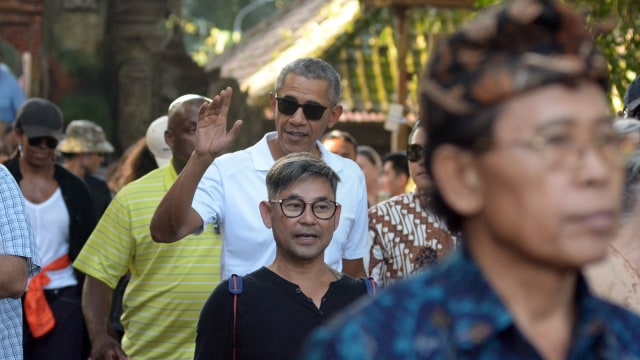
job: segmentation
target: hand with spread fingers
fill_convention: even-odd
[[[216,157],[225,151],[228,146],[232,143],[239,133],[242,125],[242,120],[236,120],[228,133],[227,130],[227,118],[233,91],[231,87],[227,87],[214,97],[212,101],[208,103],[204,103],[199,109],[196,134],[196,143],[195,150],[196,154],[200,155]]]

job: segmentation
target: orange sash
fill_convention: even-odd
[[[43,288],[45,285],[49,284],[50,279],[46,273],[47,271],[62,270],[70,265],[70,259],[67,253],[59,258],[52,262],[42,269],[40,273],[32,278],[25,296],[24,301],[25,316],[32,334],[36,338],[43,336],[50,331],[54,327],[56,322],[50,307],[46,299]]]

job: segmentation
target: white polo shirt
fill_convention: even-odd
[[[248,148],[218,157],[207,170],[197,188],[192,206],[203,220],[204,224],[219,222],[223,241],[222,254],[222,279],[228,278],[232,274],[244,275],[272,262],[275,257],[275,242],[272,231],[263,224],[259,209],[260,201],[268,199],[266,184],[266,175],[269,169],[275,162],[268,146],[268,140],[277,136],[276,132],[269,132],[259,142]],[[338,271],[342,271],[342,259],[361,259],[368,253],[367,221],[367,201],[364,175],[356,163],[328,151],[318,142],[322,158],[340,177],[336,199],[342,206],[340,222],[331,242],[325,251],[325,262]]]

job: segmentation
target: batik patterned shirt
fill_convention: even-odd
[[[381,292],[375,297],[352,306],[329,324],[314,331],[304,349],[302,359],[308,360],[335,359],[361,360],[366,359],[542,359],[540,355],[518,328],[512,316],[484,277],[480,269],[465,250],[454,252],[448,259],[408,279],[397,283]],[[583,277],[579,275],[576,292],[576,320],[567,359],[640,359],[640,318],[627,310],[599,299],[591,294]]]
[[[368,212],[369,222],[369,237],[371,245],[369,257],[369,273],[381,287],[385,287],[397,279],[406,277],[418,270],[436,263],[456,247],[458,239],[449,232],[443,220],[438,217],[432,210],[421,206],[418,195],[413,192],[409,192],[393,197],[370,208]]]

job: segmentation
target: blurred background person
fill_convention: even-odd
[[[100,126],[89,120],[73,120],[67,126],[65,138],[58,144],[58,151],[61,153],[64,167],[75,175],[84,180],[88,187],[94,201],[97,218],[99,218],[106,209],[111,199],[111,193],[105,180],[96,176],[95,175],[105,159],[105,154],[109,154],[113,153],[114,149],[111,143],[107,140],[103,130]]]
[[[331,130],[323,135],[320,140],[327,150],[346,158],[356,161],[358,143],[354,137],[348,132],[341,130]]]
[[[380,193],[379,179],[382,167],[382,163],[381,158],[377,151],[373,147],[366,145],[359,145],[357,148],[357,152],[356,161],[364,173],[367,193],[368,207],[375,205],[379,200],[379,191]]]
[[[122,187],[130,182],[139,178],[158,167],[156,160],[153,154],[149,149],[147,145],[147,138],[143,136],[134,143],[128,147],[118,161],[112,165],[111,170],[108,169],[105,174],[109,188],[113,194],[117,193]]]
[[[63,167],[55,163],[56,146],[63,137],[63,115],[59,107],[47,100],[39,98],[31,98],[24,103],[17,113],[14,129],[20,152],[5,164],[20,186],[33,230],[43,271],[31,280],[24,301],[25,320],[24,325],[24,359],[48,359],[55,358],[72,360],[79,359],[85,360],[88,355],[88,341],[81,309],[81,289],[84,277],[71,266],[96,224],[96,216],[92,198],[85,183]]]
[[[161,167],[169,163],[172,156],[172,150],[165,140],[165,132],[167,128],[169,119],[167,115],[163,115],[151,122],[147,129],[145,137],[147,147],[152,154],[158,167]]]
[[[620,133],[623,137],[623,141],[622,145],[624,153],[632,153],[636,151],[640,150],[640,120],[632,118],[619,118],[614,123],[614,127],[618,133]]]
[[[409,169],[406,152],[402,151],[386,153],[382,158],[382,170],[379,179],[381,200],[385,200],[389,198],[406,192],[410,183],[410,178]]]
[[[4,135],[5,131],[12,123],[19,108],[25,100],[25,95],[17,79],[9,67],[4,62],[2,41],[0,39],[0,136]]]
[[[640,230],[640,152],[636,152],[629,159],[626,166],[625,188],[623,202],[623,211],[621,217],[621,226],[617,235],[609,245],[609,253],[605,260],[587,267],[585,273],[595,293],[605,298],[640,314],[640,240],[638,236]]]
[[[624,106],[622,115],[626,118],[632,118],[636,119],[640,118],[640,75],[633,80],[627,88],[623,97],[623,102]]]
[[[368,267],[369,275],[382,287],[389,285],[397,279],[406,277],[423,268],[435,264],[456,247],[457,237],[449,232],[445,223],[430,207],[428,195],[431,189],[431,181],[425,166],[424,147],[426,140],[426,131],[418,122],[409,135],[407,153],[409,172],[416,185],[415,190],[397,195],[375,205],[370,208],[368,213],[369,221],[369,234],[371,245]]]

